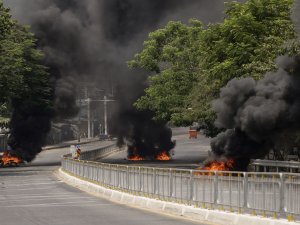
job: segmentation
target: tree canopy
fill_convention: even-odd
[[[179,22],[171,22],[164,28],[149,34],[149,40],[145,42],[145,48],[141,53],[136,55],[135,60],[128,63],[132,67],[140,67],[154,73],[149,79],[150,85],[145,91],[146,95],[141,97],[135,104],[140,109],[149,109],[156,112],[156,119],[161,120],[170,120],[176,123],[183,123],[185,119],[181,116],[187,100],[188,94],[192,89],[194,84],[197,80],[197,74],[199,73],[200,47],[198,44],[201,38],[203,31],[203,25],[199,21],[191,20],[191,26],[187,26]]]
[[[21,25],[16,21],[12,19],[8,8],[5,8],[2,1],[0,1],[0,84],[0,117],[9,117],[13,111],[17,112],[21,114],[31,109],[36,108],[41,111],[51,109],[52,101],[52,89],[49,80],[49,75],[46,67],[42,65],[43,53],[37,49],[36,40],[34,36],[27,27]]]
[[[248,76],[258,79],[262,78],[267,71],[276,70],[275,59],[279,55],[298,51],[295,32],[291,17],[291,12],[293,0],[249,0],[245,3],[231,2],[226,4],[225,18],[222,23],[212,24],[205,28],[200,21],[192,20],[190,24],[186,25],[179,22],[171,22],[164,28],[150,33],[149,38],[145,43],[143,50],[135,56],[134,60],[128,63],[132,67],[139,67],[150,71],[149,86],[145,93],[136,103],[137,109],[150,109],[156,113],[156,119],[163,119],[178,125],[186,125],[195,120],[206,127],[207,135],[213,136],[218,132],[213,125],[215,115],[211,108],[211,101],[218,96],[220,90],[230,79]]]

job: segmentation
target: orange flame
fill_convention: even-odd
[[[3,167],[4,166],[16,166],[22,163],[23,163],[23,162],[22,158],[19,157],[11,154],[10,152],[6,151],[5,151],[3,155],[1,160],[2,160]]]
[[[169,161],[171,158],[168,152],[164,151],[157,154],[159,155],[156,156],[156,160],[163,161]]]
[[[140,161],[145,160],[145,158],[141,156],[140,157],[139,151],[137,147],[133,147],[132,151],[132,155],[128,157],[128,160],[133,161]]]
[[[141,156],[137,155],[133,155],[133,156],[128,157],[128,160],[133,161],[140,161],[145,160],[145,158]]]
[[[232,169],[234,166],[235,161],[232,159],[230,159],[226,161],[213,161],[209,163],[209,164],[202,168],[200,168],[200,170],[217,171],[228,171],[232,170]]]

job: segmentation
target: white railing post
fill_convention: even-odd
[[[243,206],[245,209],[248,208],[248,173],[244,172],[243,175],[244,179],[243,180],[243,200],[244,202]]]
[[[279,189],[280,193],[279,194],[279,211],[280,213],[284,213],[285,211],[284,190],[285,182],[285,178],[283,173],[280,173]]]
[[[130,188],[129,179],[129,167],[127,166],[126,174],[127,186],[127,187],[128,192]]]
[[[173,197],[173,178],[172,169],[170,169],[169,172],[169,197]]]
[[[138,169],[139,173],[139,192],[142,192],[142,188],[143,190],[142,185],[142,180],[141,171],[141,167],[137,167],[140,169]]]
[[[214,203],[215,205],[218,204],[218,176],[217,172],[214,172]]]
[[[156,177],[156,170],[157,169],[153,168],[153,192],[155,196],[157,193],[157,187],[156,182],[157,184]]]
[[[194,200],[194,183],[193,174],[193,170],[190,170],[190,174],[189,185],[190,185],[189,190],[190,194],[189,199],[191,202]]]

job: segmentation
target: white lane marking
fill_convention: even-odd
[[[72,195],[71,194],[67,194],[63,192],[59,193],[61,192],[52,192],[54,193],[40,194],[42,193],[34,194],[12,194],[6,195],[5,193],[5,197],[12,197],[10,196],[15,197],[17,196],[22,197],[29,197],[33,196],[31,197],[39,196],[43,197],[44,196],[54,196],[56,195],[61,196],[74,196],[74,194],[76,195],[77,193],[72,194]]]
[[[14,183],[17,183],[21,181],[24,182],[36,182],[34,181],[42,182],[57,181],[59,180],[53,179],[24,179],[23,175],[22,177],[18,176],[19,179],[12,180],[10,179],[5,179],[4,177],[3,181]],[[29,176],[29,178],[32,178],[32,176]]]
[[[85,197],[66,197],[60,198],[62,197],[58,198],[54,197],[50,197],[50,199],[48,198],[29,199],[31,198],[26,199],[26,201],[35,201],[50,200],[57,200],[61,199],[65,200],[68,199],[66,200],[75,199],[82,199],[93,200],[93,198]],[[6,198],[2,199],[0,197],[0,200],[4,200],[9,203],[10,202],[24,201],[24,199],[12,199],[8,198],[4,199]],[[0,203],[1,205],[1,201]]]
[[[29,188],[25,189],[11,188],[6,188],[5,191],[17,191],[15,190],[20,191],[27,191],[38,190],[42,190],[53,189],[53,187],[47,187],[43,188]],[[1,192],[1,188],[0,190]]]
[[[18,185],[6,185],[5,181],[4,183],[1,184],[4,184],[6,188],[7,186],[7,188],[14,187],[26,186],[30,185],[28,186],[33,185],[48,185],[60,183],[63,183],[63,181],[55,181],[57,182],[43,183],[31,183],[21,184],[21,183]]]
[[[75,201],[71,202],[55,203],[51,203],[35,204],[28,204],[24,205],[26,204],[20,205],[12,205],[0,206],[0,208],[4,208],[19,207],[33,207],[50,206],[54,206],[65,205],[74,204],[78,204],[93,203],[101,205],[114,205],[110,203],[106,204],[97,203],[97,201],[93,200],[95,201]]]
[[[58,197],[61,198],[63,197],[68,198],[76,196],[77,195],[48,195],[32,196],[25,196],[27,195],[23,196],[16,195],[12,196],[14,195],[6,196],[8,195],[2,195],[4,196],[0,196],[0,200],[7,200],[5,199],[10,200],[19,199],[23,200],[21,199],[32,199],[49,198],[54,198]]]
[[[62,182],[60,181],[44,180],[20,180],[22,179],[14,181],[8,180],[4,180],[0,181],[0,183],[10,184],[13,185],[22,184],[22,183],[26,184],[30,184],[35,182],[38,183],[42,183],[57,182]]]
[[[93,204],[87,203],[89,204],[82,203],[80,204],[70,204],[62,205],[64,204],[60,205],[50,205],[36,206],[32,205],[34,206],[25,206],[28,207],[42,207],[40,208],[45,207],[43,208],[50,207],[56,207],[54,208],[59,207],[81,207],[79,208],[84,207],[92,207],[101,206],[114,205],[112,204],[101,204],[97,203]],[[15,207],[19,207],[17,206],[12,206]],[[1,209],[1,205],[0,207]],[[3,208],[5,208],[4,206]]]

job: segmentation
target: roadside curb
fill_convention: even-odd
[[[163,201],[130,194],[119,191],[106,188],[99,185],[76,177],[69,174],[65,172],[60,168],[58,172],[58,175],[64,182],[81,190],[95,195],[100,197],[104,197],[116,202],[154,211],[171,215],[181,216],[189,219],[196,220],[200,222],[207,222],[216,224],[221,225],[300,225],[296,222],[289,222],[283,219],[276,219],[266,218],[245,214],[241,214],[198,208],[191,206],[184,205],[175,203],[165,202]]]

